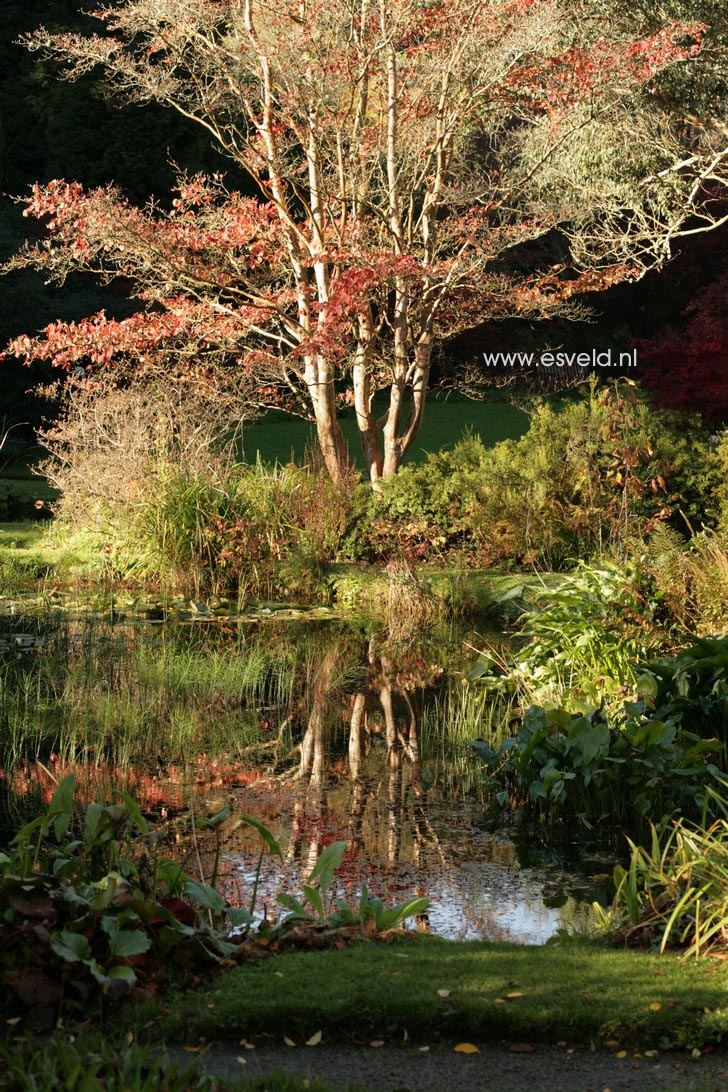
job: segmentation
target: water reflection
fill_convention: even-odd
[[[55,778],[74,768],[87,798],[114,787],[130,788],[151,818],[179,815],[171,848],[182,858],[191,853],[187,809],[193,799],[196,815],[214,812],[226,804],[267,824],[284,847],[284,862],[265,860],[260,890],[268,915],[275,912],[278,889],[297,894],[325,844],[346,839],[349,847],[336,881],[335,897],[355,902],[365,882],[371,894],[390,903],[419,895],[433,902],[415,927],[455,938],[477,937],[542,943],[563,926],[580,924],[595,893],[586,881],[563,869],[530,864],[510,837],[485,828],[484,792],[469,741],[480,732],[483,712],[467,695],[456,674],[471,661],[474,636],[453,630],[426,633],[407,645],[392,643],[384,632],[329,622],[324,626],[220,625],[147,625],[134,618],[48,620],[36,646],[9,645],[0,735],[13,740],[12,760],[4,780],[6,799],[49,798]],[[246,902],[252,889],[259,846],[252,831],[231,823],[225,836],[224,861],[228,897]],[[505,709],[487,715],[506,717]]]
[[[482,829],[482,805],[472,800],[453,803],[424,769],[420,733],[422,696],[414,693],[413,676],[407,675],[409,690],[392,657],[370,640],[366,650],[366,689],[341,689],[342,653],[340,646],[328,648],[318,662],[299,745],[300,761],[294,777],[283,781],[278,791],[291,790],[290,803],[268,819],[286,849],[283,866],[269,860],[260,883],[268,915],[275,904],[276,890],[300,891],[307,874],[315,865],[322,848],[334,840],[345,839],[349,846],[333,897],[355,902],[365,882],[371,894],[391,903],[416,896],[429,897],[433,907],[415,921],[416,928],[457,939],[484,938],[542,944],[562,928],[587,924],[589,902],[596,894],[574,876],[521,866],[515,843],[507,837]],[[244,838],[225,847],[230,882],[251,880],[256,856]],[[251,808],[250,792],[237,791],[236,805]],[[345,750],[341,744],[343,723]]]

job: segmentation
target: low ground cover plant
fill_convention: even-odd
[[[244,943],[253,931],[260,871],[265,853],[282,854],[279,845],[264,825],[248,816],[232,816],[229,808],[195,822],[193,832],[212,831],[215,854],[209,878],[193,879],[182,862],[162,855],[163,828],[152,830],[130,795],[117,791],[115,803],[92,802],[81,808],[74,799],[75,775],[69,775],[58,784],[46,812],[23,827],[0,857],[0,964],[4,985],[10,988],[4,1003],[13,1020],[17,1011],[38,1010],[51,1025],[59,1013],[101,1012],[104,1002],[114,1003],[130,995],[136,984],[166,980],[171,968],[189,974],[194,968],[221,966],[252,952]],[[397,927],[408,918],[427,910],[428,899],[416,898],[387,908],[363,890],[357,907],[332,902],[330,890],[336,868],[340,865],[347,845],[340,841],[323,849],[298,898],[283,892],[278,898],[285,911],[277,923],[264,918],[255,928],[267,947],[307,943],[309,926],[317,928],[317,945],[334,936],[340,942],[343,935],[373,936]],[[237,908],[223,899],[216,888],[221,849],[221,827],[231,820],[253,826],[261,837],[260,854],[249,905]]]

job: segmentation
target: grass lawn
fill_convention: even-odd
[[[479,435],[487,448],[506,438],[518,438],[528,429],[528,416],[507,401],[472,401],[463,399],[447,401],[433,399],[428,402],[421,431],[407,458],[416,461],[421,460],[425,454],[455,444],[461,437],[467,427]],[[243,436],[243,451],[247,462],[255,462],[257,457],[266,462],[289,462],[292,453],[300,461],[314,445],[313,424],[274,411],[261,421],[245,429]],[[359,442],[354,417],[342,417],[341,425],[358,465],[362,466]]]
[[[172,997],[160,1017],[158,1003],[144,1002],[129,1010],[128,1019],[142,1034],[169,1041],[237,1039],[241,1036],[280,1041],[284,1035],[299,1043],[320,1029],[325,1040],[368,1041],[374,1038],[401,1042],[405,1029],[412,1041],[434,1041],[439,1039],[512,1040],[539,1042],[603,1043],[615,1039],[631,1048],[702,1047],[728,1033],[728,971],[725,964],[708,960],[688,962],[673,956],[659,957],[641,952],[608,950],[585,942],[543,948],[478,942],[453,942],[433,937],[414,937],[391,944],[359,943],[342,950],[292,952],[243,964],[185,995]]]
[[[82,541],[82,536],[77,536],[70,546],[57,534],[52,521],[19,521],[15,522],[0,522],[0,594],[11,594],[44,580],[57,580],[66,582],[98,573],[101,568],[99,558],[91,548]]]

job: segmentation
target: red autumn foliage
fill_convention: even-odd
[[[552,0],[437,0],[413,5],[402,0],[354,10],[342,0],[310,7],[281,0],[157,0],[127,0],[97,13],[104,35],[57,35],[40,29],[28,44],[67,63],[71,79],[101,64],[112,87],[130,99],[160,101],[201,125],[254,182],[257,198],[227,191],[222,178],[183,178],[171,211],[134,208],[112,187],[86,192],[75,182],[35,186],[26,211],[45,222],[46,238],[25,250],[10,266],[34,265],[61,282],[75,268],[131,280],[140,312],[120,322],[101,314],[14,340],[10,352],[66,366],[124,364],[172,372],[215,361],[236,365],[249,380],[250,401],[309,413],[315,420],[324,461],[334,481],[346,482],[351,459],[338,420],[339,406],[353,404],[371,483],[396,472],[422,423],[433,349],[437,342],[492,318],[580,314],[574,297],[637,276],[664,257],[662,239],[697,201],[691,185],[705,158],[699,148],[687,165],[674,166],[679,148],[672,120],[635,108],[643,85],[665,69],[700,57],[703,26],[675,22],[638,40],[607,33],[592,35]],[[635,144],[621,132],[628,120],[657,148],[655,166],[676,176],[669,196],[656,172],[643,177],[627,209],[618,183],[606,178],[592,211],[587,194],[559,184],[572,154],[591,138],[613,141],[615,162]],[[556,236],[562,241],[545,263],[525,269],[515,258],[521,247]],[[372,405],[375,393],[390,393],[384,416]]]

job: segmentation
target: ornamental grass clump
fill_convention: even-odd
[[[650,848],[642,847],[630,841],[630,859],[628,867],[616,866],[614,874],[616,892],[610,910],[594,904],[598,928],[623,945],[658,946],[661,953],[670,948],[681,948],[687,956],[702,956],[728,947],[728,818],[717,818],[707,829],[680,819],[674,820],[665,828],[652,827]]]

